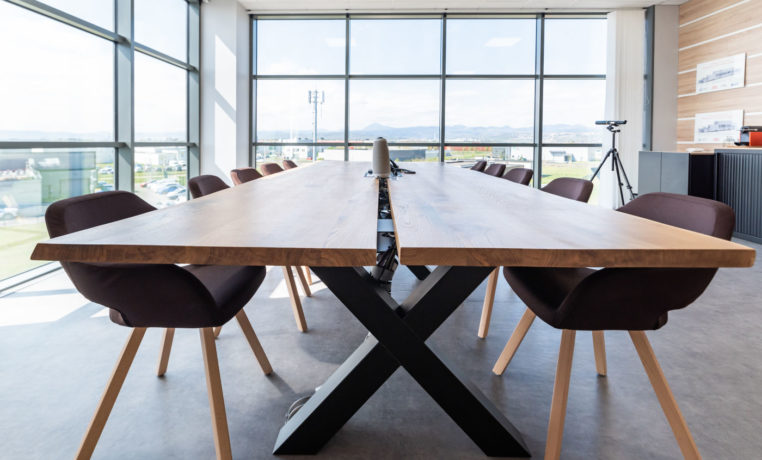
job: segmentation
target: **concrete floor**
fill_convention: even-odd
[[[129,330],[110,323],[103,308],[83,300],[60,271],[0,298],[0,458],[6,459],[69,458],[73,457]],[[762,332],[762,262],[751,269],[722,269],[704,295],[691,308],[671,313],[668,325],[648,335],[704,459],[762,459]],[[289,405],[321,384],[366,336],[365,330],[320,282],[314,285],[314,296],[303,301],[310,332],[302,334],[296,330],[280,268],[274,268],[246,310],[276,372],[268,378],[262,374],[237,325],[226,326],[217,342],[234,458],[273,458],[271,451]],[[177,332],[167,375],[162,379],[154,375],[161,331],[149,329],[95,452],[95,458],[123,459],[150,458],[206,459],[215,457],[198,332],[189,329]],[[606,333],[609,377],[596,377],[590,333],[578,333],[562,455],[566,459],[680,459],[679,450],[626,332]],[[482,341],[476,335],[485,284],[431,337],[429,344],[467,372],[522,433],[536,459],[543,456],[560,333],[537,320],[504,377],[494,376],[490,370],[525,307],[501,278],[489,337]],[[335,459],[481,459],[483,454],[403,370],[399,370],[321,451],[319,457]],[[393,295],[401,300],[418,281],[403,267],[397,271]]]

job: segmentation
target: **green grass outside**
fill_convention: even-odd
[[[45,261],[33,261],[29,259],[36,244],[40,241],[48,238],[47,230],[43,221],[37,223],[18,225],[4,226],[0,227],[0,267],[0,279],[4,279],[22,272],[37,267],[47,262]]]

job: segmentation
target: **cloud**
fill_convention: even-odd
[[[510,47],[514,45],[520,41],[520,37],[494,37],[490,39],[485,43],[485,47]]]

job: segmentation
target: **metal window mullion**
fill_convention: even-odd
[[[94,35],[106,39],[116,42],[123,41],[124,37],[119,32],[118,27],[116,33],[92,23],[84,20],[41,2],[33,0],[5,0],[10,3],[36,13]]]
[[[445,162],[445,137],[446,133],[445,127],[446,117],[445,113],[446,95],[446,35],[447,32],[446,27],[447,15],[443,14],[441,19],[442,23],[441,28],[441,36],[440,51],[441,55],[440,62],[441,71],[440,80],[440,137],[439,141],[440,157],[440,162]]]
[[[344,161],[349,161],[349,85],[350,63],[350,52],[351,38],[350,19],[348,13],[345,17],[345,64],[344,81],[345,85],[344,116]]]
[[[199,70],[200,66],[200,5],[195,2],[187,2],[187,57],[188,63],[186,91],[187,89],[186,118],[187,122],[186,137],[187,144],[186,157],[188,178],[196,176],[200,174],[200,76]]]
[[[198,70],[198,65],[194,66],[181,60],[142,44],[136,43],[134,45],[134,50],[152,57],[168,64],[187,70]],[[186,39],[186,49],[188,46],[188,42],[190,31],[187,32]],[[187,17],[188,24],[191,19]],[[190,17],[190,7],[189,9],[189,15]]]
[[[534,147],[533,166],[535,179],[533,185],[538,188],[541,186],[542,168],[542,148],[543,126],[543,113],[544,69],[544,14],[538,14],[536,22],[535,57],[535,72],[538,78],[535,80],[534,123]]]
[[[250,70],[253,77],[249,83],[249,140],[250,144],[249,149],[249,165],[255,168],[257,167],[256,150],[256,144],[258,140],[257,135],[257,112],[256,108],[258,84],[256,78],[258,69],[257,66],[257,55],[256,51],[257,43],[257,21],[256,17],[252,17],[249,26],[249,50]]]
[[[115,129],[116,141],[121,145],[116,149],[115,165],[115,185],[118,190],[134,191],[134,41],[133,0],[115,0],[115,22],[116,32],[126,39],[115,43]]]

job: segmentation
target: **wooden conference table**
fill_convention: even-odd
[[[470,170],[431,162],[406,165],[418,174],[387,180],[399,263],[411,266],[436,265],[436,269],[400,304],[362,267],[375,265],[379,242],[377,231],[392,228],[391,221],[379,222],[384,202],[379,199],[379,180],[364,176],[369,164],[325,161],[312,166],[292,169],[178,205],[42,242],[35,249],[32,259],[94,262],[309,266],[371,334],[281,429],[273,452],[277,454],[315,454],[401,365],[488,456],[530,456],[519,432],[463,374],[428,347],[425,341],[497,266],[609,267],[747,267],[753,265],[756,251],[741,245],[559,197]]]

